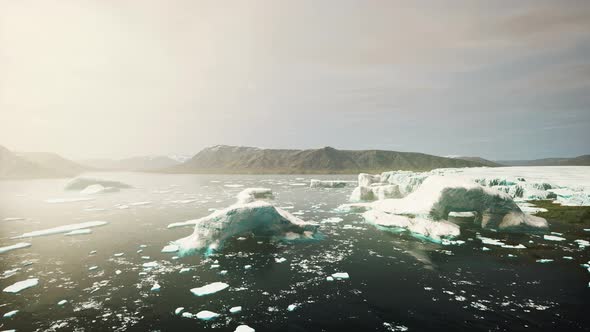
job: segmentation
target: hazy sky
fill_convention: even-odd
[[[0,144],[12,150],[57,152],[70,158],[119,157],[148,154],[195,153],[205,146],[223,144],[291,148],[333,147],[352,149],[376,148],[437,154],[479,155],[491,159],[520,159],[553,156],[572,156],[590,153],[590,1],[512,1],[342,1],[227,1],[23,0],[0,0]]]

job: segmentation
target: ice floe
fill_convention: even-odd
[[[190,289],[190,290],[194,295],[199,296],[203,296],[211,294],[216,293],[225,289],[230,286],[228,284],[221,282],[214,282],[204,286]]]
[[[546,240],[553,241],[563,241],[567,240],[565,238],[553,235],[545,235],[542,237]]]
[[[209,320],[214,319],[220,316],[220,314],[208,310],[205,310],[201,311],[196,314],[196,318],[203,320]]]
[[[39,278],[32,278],[17,282],[3,289],[3,292],[12,293],[17,293],[25,289],[36,286],[39,282]]]
[[[242,311],[242,306],[233,306],[235,307],[231,307],[229,310],[230,313],[235,314],[233,313],[238,313]]]
[[[333,180],[325,180],[311,179],[310,183],[310,187],[313,188],[340,188],[355,184],[356,184],[356,181]]]
[[[331,277],[338,280],[343,279],[349,279],[349,274],[345,272],[337,272],[332,274]]]
[[[63,233],[67,233],[72,231],[77,230],[106,225],[109,222],[103,221],[90,221],[81,223],[64,225],[52,228],[36,231],[25,233],[18,236],[12,238],[14,239],[25,238],[42,236]]]
[[[57,303],[58,306],[62,306],[66,304],[68,301],[64,299],[65,300],[61,300],[58,302]]]
[[[0,254],[3,253],[5,253],[9,251],[19,249],[26,248],[31,246],[31,243],[21,242],[8,246],[2,247],[0,247]]]
[[[8,312],[3,315],[3,318],[10,318],[16,315],[19,311],[20,310],[13,310]]]

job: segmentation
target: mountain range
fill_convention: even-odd
[[[495,161],[501,165],[510,166],[590,166],[590,155],[583,155],[578,157],[568,158],[548,158],[532,160],[507,160]]]
[[[90,169],[53,153],[36,152],[20,153],[13,152],[0,145],[0,179],[44,178],[67,177],[71,177]]]
[[[437,168],[458,167],[477,167],[484,166],[481,162],[441,157],[420,153],[377,150],[340,150],[330,147],[304,150],[266,149],[251,147],[230,146],[218,145],[203,150],[184,163],[162,170],[171,173],[208,173],[285,174],[303,174],[307,173],[328,174],[352,174],[362,172],[376,173],[391,170],[429,170]]]
[[[173,156],[140,156],[122,159],[94,159],[80,160],[79,163],[95,168],[103,170],[116,171],[153,171],[161,169],[165,169],[182,163],[191,158],[183,156],[175,155]]]

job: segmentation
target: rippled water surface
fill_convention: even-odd
[[[39,285],[14,294],[0,293],[0,316],[13,310],[20,310],[12,317],[0,318],[0,329],[66,331],[78,330],[153,331],[201,330],[232,331],[240,324],[246,324],[259,331],[321,331],[530,330],[589,330],[590,273],[583,265],[590,260],[589,248],[580,248],[574,239],[590,239],[584,225],[567,225],[551,219],[551,231],[562,233],[566,241],[548,241],[538,234],[518,235],[483,231],[470,222],[460,222],[462,245],[443,245],[417,238],[405,232],[387,232],[364,223],[359,214],[335,212],[335,207],[346,202],[353,187],[334,189],[309,188],[310,176],[252,175],[165,175],[142,173],[102,173],[89,176],[126,182],[135,188],[113,193],[86,196],[63,189],[68,180],[0,181],[0,247],[26,241],[33,246],[0,254],[0,289],[29,278],[39,278]],[[167,229],[168,224],[206,216],[212,210],[226,207],[235,202],[235,195],[246,187],[270,187],[276,195],[276,204],[303,219],[319,222],[324,240],[293,244],[277,244],[245,234],[243,239],[233,239],[218,253],[207,258],[199,255],[178,258],[160,251],[169,242],[191,234],[191,227]],[[27,232],[94,220],[107,221],[106,225],[93,228],[91,234],[68,236],[61,234],[15,240],[9,238]],[[228,289],[199,298],[188,290],[218,281],[230,284]],[[174,314],[178,306],[191,313],[208,310],[221,314],[209,322]],[[528,249],[512,249],[483,244],[476,234],[514,244],[524,244]],[[337,272],[347,272],[351,279],[327,281],[326,277]],[[46,200],[89,197],[86,201],[50,203]],[[354,176],[313,176],[313,178],[354,180]],[[148,262],[157,262],[157,267],[148,270],[142,266]],[[231,314],[229,308],[242,305],[242,312]],[[156,282],[161,286],[159,291],[150,290]],[[538,263],[538,259],[553,259],[547,263]],[[274,258],[286,258],[285,262],[277,263]]]

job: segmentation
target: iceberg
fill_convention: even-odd
[[[204,311],[201,311],[196,314],[196,318],[203,320],[210,320],[216,318],[220,316],[220,314],[210,311],[206,310],[202,310]]]
[[[363,214],[364,219],[379,226],[403,228],[437,241],[444,237],[458,236],[459,227],[447,221],[450,212],[470,212],[475,213],[477,222],[484,228],[515,231],[538,229],[546,229],[548,225],[545,219],[523,213],[518,206],[508,194],[490,188],[484,187],[477,183],[461,177],[452,175],[443,176],[439,175],[431,175],[423,179],[422,183],[411,193],[401,199],[386,199],[365,203],[355,203],[339,208],[340,210],[364,208],[370,210]]]
[[[199,296],[203,296],[211,294],[216,293],[225,289],[230,286],[228,284],[221,282],[214,282],[204,286],[196,288],[194,288],[190,290],[194,295]]]
[[[235,307],[231,307],[229,310],[230,313],[238,313],[242,311],[242,307],[240,306],[233,306]]]
[[[104,188],[124,189],[128,188],[132,188],[131,186],[122,182],[116,181],[98,179],[90,178],[75,178],[65,185],[65,190],[84,190],[91,186],[95,185],[99,185]]]
[[[250,327],[247,325],[240,325],[233,331],[236,332],[255,332],[255,329]]]
[[[317,228],[316,224],[308,223],[277,207],[265,201],[257,201],[245,204],[235,204],[225,209],[216,211],[206,217],[196,220],[193,234],[172,243],[178,246],[181,253],[187,253],[192,251],[205,249],[210,252],[221,248],[227,239],[246,233],[252,233],[258,236],[268,236],[274,239],[285,240],[313,239]]]
[[[268,188],[247,188],[240,192],[237,197],[238,204],[245,204],[253,202],[257,200],[270,200],[274,199],[274,196],[272,190]]]
[[[353,184],[357,183],[354,181],[332,180],[325,180],[311,179],[310,184],[310,188],[342,188],[352,184]]]
[[[82,223],[74,224],[70,224],[42,230],[25,233],[21,235],[11,238],[16,239],[34,237],[63,233],[67,233],[72,231],[77,230],[106,225],[109,222],[103,221],[91,221]]]
[[[13,310],[8,312],[3,315],[3,318],[10,318],[16,315],[19,311],[20,310]]]
[[[32,243],[20,242],[13,245],[2,247],[0,247],[0,254],[3,253],[5,253],[9,251],[18,249],[30,247]]]
[[[39,280],[38,278],[30,278],[32,279],[28,279],[21,281],[17,282],[3,289],[3,292],[12,293],[17,293],[25,289],[36,286],[38,284]]]

